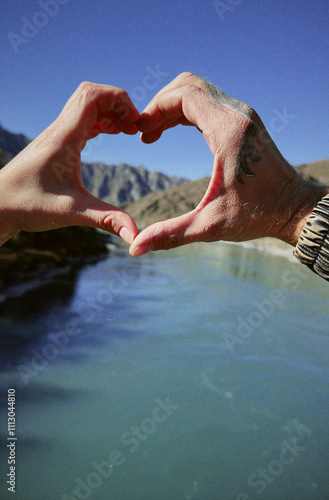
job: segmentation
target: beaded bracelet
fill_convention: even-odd
[[[317,205],[314,209],[303,228],[294,252],[294,256],[303,264],[309,267],[314,272],[323,278],[329,281],[329,195],[326,195]]]

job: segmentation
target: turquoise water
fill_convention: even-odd
[[[209,245],[201,244],[135,259],[129,257],[126,250],[117,250],[108,259],[73,274],[58,276],[20,297],[13,297],[2,304],[1,327],[1,472],[0,497],[21,500],[85,499],[144,500],[241,500],[250,499],[283,500],[329,499],[329,437],[328,428],[329,390],[329,354],[328,307],[329,285],[286,256],[246,247],[219,243]],[[7,388],[16,389],[16,494],[7,492]]]

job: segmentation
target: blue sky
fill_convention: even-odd
[[[228,94],[254,107],[262,118],[284,156],[294,165],[306,162],[329,158],[329,1],[303,0],[221,0],[228,7],[224,13],[210,0],[119,1],[115,0],[32,0],[28,2],[13,0],[1,3],[0,12],[1,37],[0,42],[1,85],[0,122],[5,128],[34,138],[56,118],[67,100],[82,80],[88,80],[121,87],[128,91],[141,112],[153,95],[183,71],[190,71],[206,77]],[[159,142],[152,145],[143,145],[137,137],[119,136],[103,136],[90,144],[82,159],[91,162],[142,164],[148,169],[195,179],[212,174],[212,157],[200,133],[191,127],[179,127],[165,133]],[[10,33],[23,37],[27,43],[18,43]],[[157,70],[157,80],[145,77]]]

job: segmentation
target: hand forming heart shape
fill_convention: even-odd
[[[213,241],[221,239],[239,241],[265,236],[274,236],[294,245],[306,218],[316,203],[326,192],[303,181],[278,151],[257,114],[248,106],[228,96],[206,81],[188,73],[183,73],[158,93],[140,115],[126,92],[118,88],[86,82],[81,85],[68,101],[59,117],[35,140],[0,172],[1,205],[0,244],[19,231],[40,231],[73,225],[84,225],[103,229],[118,235],[131,245],[130,253],[136,257],[151,250],[166,249],[197,241]],[[134,135],[141,130],[141,140],[147,144],[157,141],[165,130],[179,124],[195,126],[203,135],[214,156],[213,174],[208,188],[202,200],[194,210],[180,217],[154,224],[138,234],[137,226],[129,214],[92,196],[83,185],[81,175],[81,152],[87,140],[101,133],[116,134],[121,132]]]

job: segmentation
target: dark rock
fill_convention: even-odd
[[[49,272],[66,268],[70,269],[80,267],[87,263],[94,262],[108,255],[107,236],[99,233],[94,228],[78,227],[69,227],[46,232],[32,233],[20,233],[0,247],[0,291],[13,284],[22,283],[37,277],[46,276]]]

